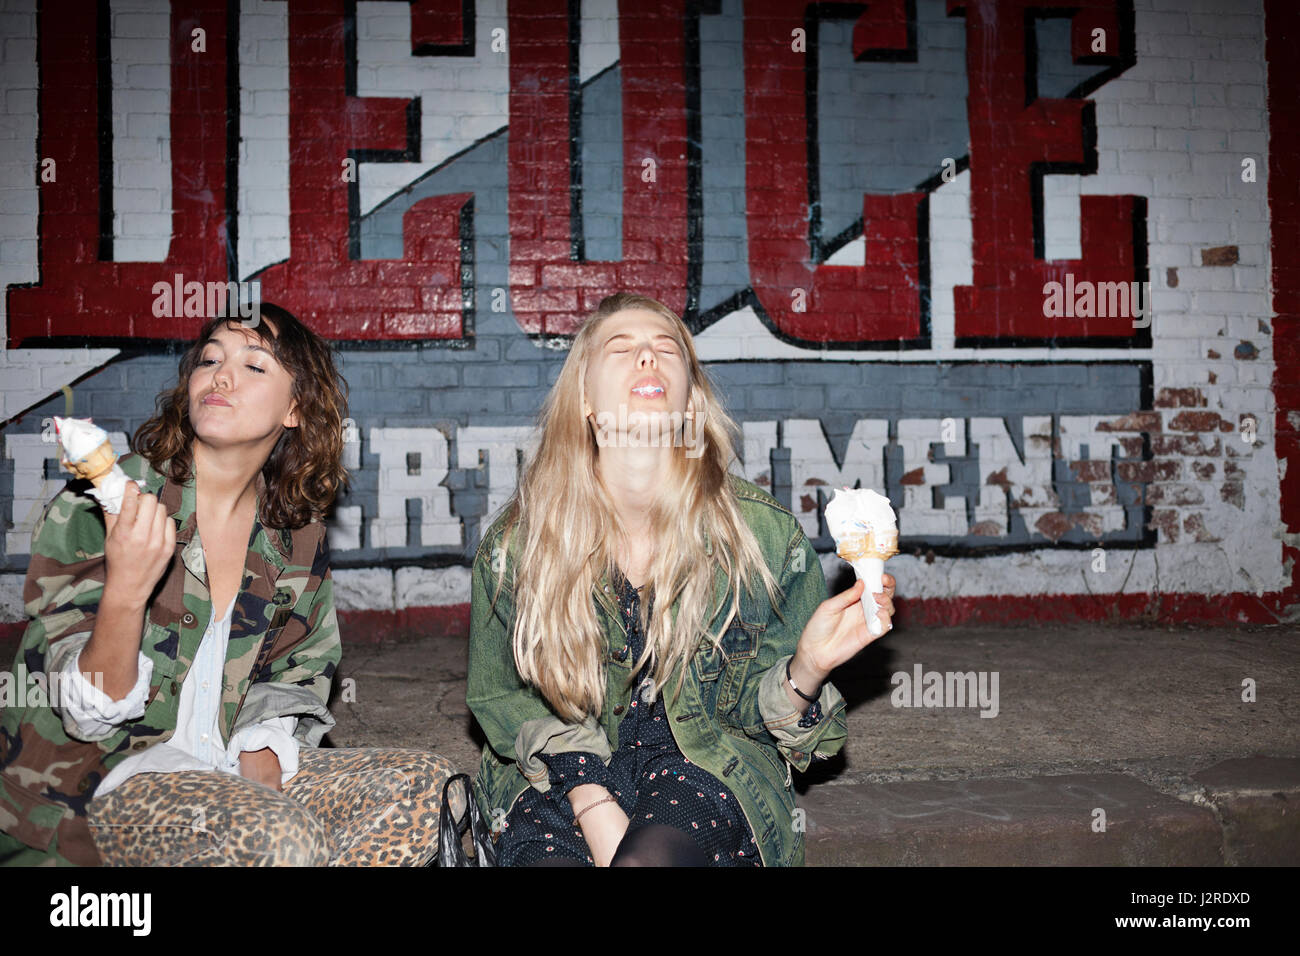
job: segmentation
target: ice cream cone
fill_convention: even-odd
[[[105,440],[102,444],[81,459],[72,461],[64,457],[61,463],[77,477],[87,479],[99,487],[117,462],[117,456],[109,441]]]
[[[836,541],[838,555],[853,566],[857,579],[865,581],[867,587],[860,600],[870,633],[878,638],[883,632],[883,625],[878,615],[879,608],[872,595],[883,592],[883,562],[898,553],[898,534],[895,516],[887,498],[869,489],[840,488],[827,506],[825,513],[828,527]]]
[[[56,417],[54,421],[62,452],[59,463],[76,477],[90,480],[95,487],[86,493],[99,502],[107,514],[116,514],[120,512],[125,486],[128,480],[134,480],[138,487],[144,488],[144,479],[129,479],[117,463],[118,459],[107,433],[89,420]]]

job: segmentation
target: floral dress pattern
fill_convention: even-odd
[[[612,754],[608,767],[595,753],[573,752],[539,756],[549,768],[550,789],[544,794],[529,786],[519,797],[505,820],[498,847],[498,865],[523,866],[554,855],[594,864],[566,794],[574,787],[588,782],[606,787],[629,819],[628,832],[652,824],[664,824],[685,831],[694,838],[711,866],[762,866],[757,846],[735,794],[716,778],[683,756],[672,735],[663,703],[657,696],[646,700],[652,688],[646,667],[642,669],[630,704],[619,725],[619,748]],[[637,659],[645,647],[639,621],[640,594],[620,573],[614,575],[631,659]]]

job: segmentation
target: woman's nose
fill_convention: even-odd
[[[654,367],[656,363],[654,350],[650,345],[642,346],[639,356],[639,366],[649,365]]]

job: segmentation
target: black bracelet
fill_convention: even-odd
[[[787,681],[798,696],[811,703],[815,703],[818,699],[818,696],[810,696],[802,692],[795,684],[792,678],[790,670],[791,657],[787,660],[786,671]]]

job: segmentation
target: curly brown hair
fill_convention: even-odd
[[[266,527],[294,530],[324,515],[333,502],[340,484],[348,486],[348,475],[341,463],[349,387],[336,368],[332,347],[282,307],[263,301],[259,309],[262,319],[251,329],[293,378],[292,395],[299,409],[299,427],[285,429],[262,468],[268,491],[261,505],[259,518]],[[158,394],[155,415],[138,428],[129,442],[132,451],[143,456],[161,473],[166,465],[171,480],[184,483],[193,475],[192,444],[195,435],[188,413],[190,379],[210,335],[220,324],[242,329],[251,328],[238,318],[210,318],[181,359],[176,387]]]

